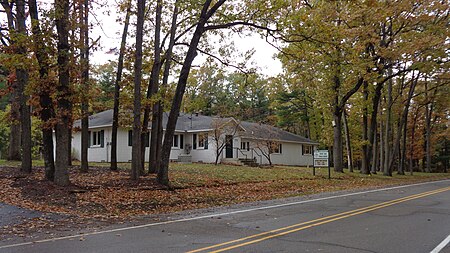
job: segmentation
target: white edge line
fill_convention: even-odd
[[[224,216],[243,213],[276,208],[296,205],[313,202],[358,195],[391,190],[436,183],[450,181],[450,179],[443,180],[420,183],[377,189],[360,192],[356,192],[340,195],[338,195],[320,198],[293,202],[281,204],[247,209],[228,212],[214,214],[182,219],[160,222],[146,224],[101,231],[82,234],[60,237],[53,238],[21,243],[0,246],[0,249],[10,248],[17,247],[39,243],[49,242],[61,240],[70,239],[89,236],[108,233],[111,233],[129,230],[149,227],[169,224],[190,221],[203,219],[215,217]],[[437,253],[440,251],[433,251],[429,253]],[[445,239],[450,241],[450,236]],[[444,242],[437,246],[437,248]]]
[[[438,253],[443,249],[447,246],[446,245],[450,243],[450,235],[448,235],[446,239],[445,239],[430,252],[431,253]]]

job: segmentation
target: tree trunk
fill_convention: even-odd
[[[21,94],[18,92],[17,81],[14,80],[11,84],[8,80],[8,83],[12,90],[12,95],[10,99],[11,110],[10,111],[10,127],[9,144],[8,151],[7,160],[12,161],[21,161],[21,150],[20,152],[21,144],[21,139],[20,110],[20,98]],[[15,22],[14,18],[9,1],[4,0],[0,2],[3,8],[7,18],[8,24],[9,34],[14,33],[15,28],[14,23]]]
[[[7,160],[12,161],[21,161],[21,136],[20,103],[20,95],[18,92],[20,91],[17,86],[17,81],[14,81],[12,84],[13,93],[11,99],[11,107],[10,120],[11,120],[9,140],[9,144]]]
[[[68,144],[67,150],[68,154],[67,155],[67,166],[70,167],[72,166],[72,122],[72,112],[73,106],[70,102],[68,111],[70,112],[68,127],[68,141],[67,146]]]
[[[81,81],[83,89],[81,96],[81,116],[82,114],[81,123],[81,172],[88,172],[89,167],[88,163],[89,133],[89,86],[89,24],[88,16],[89,12],[89,5],[88,0],[84,0],[84,2],[80,4],[80,23],[83,23],[80,27],[80,38],[82,45],[80,52],[81,57],[80,57],[82,72],[81,77]]]
[[[163,88],[166,88],[168,84],[168,81],[172,59],[172,53],[175,42],[175,37],[177,28],[178,8],[178,4],[179,0],[176,0],[175,3],[172,18],[170,33],[169,45],[166,52],[165,57],[162,85]],[[158,115],[159,118],[158,123],[158,128],[159,130],[157,135],[156,158],[155,168],[161,168],[162,147],[163,133],[163,119],[164,107],[163,100],[161,100],[158,108],[160,113]],[[153,153],[149,152],[149,161],[152,161],[152,157]],[[163,97],[166,94],[162,94]],[[183,149],[185,147],[179,147]]]
[[[397,133],[396,137],[394,141],[394,151],[392,155],[391,159],[389,163],[390,168],[388,169],[393,172],[394,161],[395,163],[396,158],[400,151],[400,142],[402,134],[403,125],[407,125],[407,117],[411,101],[414,94],[414,92],[417,82],[417,78],[416,80],[413,76],[407,98],[400,120],[397,131]],[[398,169],[398,174],[404,175],[403,167],[402,169],[400,165]]]
[[[364,80],[363,91],[364,104],[363,111],[363,134],[362,139],[363,143],[362,148],[362,162],[361,171],[359,171],[363,174],[370,174],[369,167],[370,160],[368,152],[368,110],[367,106],[368,100],[368,82]]]
[[[58,72],[59,76],[57,89],[58,93],[57,100],[57,114],[59,117],[56,127],[56,156],[54,180],[55,184],[62,186],[66,186],[70,183],[68,174],[69,146],[69,130],[71,121],[70,118],[71,113],[70,110],[70,91],[69,87],[70,83],[69,62],[69,52],[70,48],[68,40],[69,34],[68,28],[69,6],[69,0],[55,0],[56,25],[58,36]]]
[[[432,156],[431,151],[431,135],[432,129],[431,122],[432,124],[433,104],[433,99],[434,95],[430,97],[429,95],[428,88],[428,83],[426,79],[425,80],[425,94],[427,102],[425,106],[425,159],[426,163],[425,170],[427,173],[432,172],[431,163]],[[436,94],[437,89],[433,90]]]
[[[379,153],[380,155],[378,171],[384,171],[384,160],[385,162],[384,149],[385,145],[384,144],[384,132],[382,116],[383,116],[382,111],[381,109],[380,112],[380,122],[379,126],[380,130],[379,137],[380,138],[379,143]]]
[[[404,175],[405,174],[406,166],[406,154],[407,144],[406,142],[407,138],[407,134],[408,116],[408,112],[405,119],[405,123],[403,125],[402,146],[401,144],[401,158],[398,171],[398,174]]]
[[[142,153],[141,152],[141,88],[142,66],[142,55],[143,33],[144,18],[145,6],[145,0],[138,0],[137,15],[136,42],[135,58],[134,71],[134,104],[133,112],[134,116],[133,126],[132,145],[132,159],[131,180],[137,180],[140,176],[140,172],[142,168],[141,161],[142,163],[141,157]]]
[[[431,120],[432,108],[431,104],[427,104],[425,107],[425,148],[426,153],[425,158],[425,165],[425,171],[429,173],[429,172],[433,171],[431,169]]]
[[[347,117],[346,111],[344,109],[343,115],[343,119],[344,129],[346,141],[346,147],[347,153],[348,167],[350,172],[353,172],[353,161],[351,147],[350,135],[348,126]]]
[[[410,155],[409,163],[409,167],[410,175],[413,175],[413,158],[414,154],[415,136],[415,131],[418,117],[419,113],[419,107],[418,107],[415,114],[412,127],[411,129],[410,148],[410,152],[409,157]]]
[[[53,100],[52,102],[51,93],[54,83],[49,79],[48,74],[50,67],[48,56],[45,49],[40,27],[36,0],[29,0],[30,15],[32,20],[32,30],[34,41],[35,54],[39,64],[39,76],[40,84],[37,91],[39,98],[40,114],[40,118],[42,122],[43,154],[45,169],[45,178],[50,181],[54,181],[54,173],[55,169],[53,149],[53,125],[49,120],[54,117]]]
[[[304,112],[306,120],[306,131],[307,131],[305,135],[306,138],[311,138],[311,134],[310,121],[308,111],[308,109],[307,96],[305,91],[303,94],[303,100]]]
[[[333,116],[334,122],[334,126],[333,128],[334,132],[333,153],[334,167],[334,171],[339,172],[343,172],[343,150],[342,139],[341,120],[342,114],[339,112],[335,112]]]
[[[392,176],[392,172],[390,168],[390,163],[392,149],[391,151],[391,144],[390,140],[391,132],[391,128],[392,106],[392,89],[393,81],[389,79],[388,86],[388,97],[386,115],[385,142],[384,153],[385,151],[384,160],[384,166],[383,175],[388,176]],[[389,70],[390,76],[392,71],[393,70]]]
[[[161,165],[157,177],[158,182],[165,185],[169,185],[168,170],[170,155],[174,132],[186,86],[187,81],[191,67],[193,61],[197,55],[197,48],[200,40],[205,30],[204,29],[206,23],[209,19],[226,0],[220,0],[214,4],[210,10],[209,7],[212,1],[210,0],[205,0],[201,13],[192,38],[182,67],[173,100],[171,110],[169,115],[165,133],[163,147],[162,146]]]
[[[381,82],[376,84],[374,95],[372,99],[372,110],[370,122],[369,135],[369,139],[370,143],[368,147],[368,151],[367,151],[369,156],[373,153],[377,153],[373,150],[377,147],[375,147],[377,140],[377,120],[378,110],[380,106],[381,92],[381,91],[383,87],[383,83]],[[380,161],[376,161],[374,160],[378,159],[376,155],[372,154],[372,161],[368,163],[372,164],[372,167],[371,172],[376,172],[377,170],[377,166],[373,165],[378,162]]]
[[[119,114],[120,84],[122,78],[122,74],[124,62],[124,58],[126,46],[126,41],[128,32],[129,22],[131,14],[131,0],[128,3],[124,25],[124,29],[123,30],[118,62],[116,77],[115,81],[114,96],[113,120],[112,127],[111,150],[111,162],[110,169],[115,171],[117,168],[117,134],[119,117],[118,116]]]
[[[151,77],[149,83],[147,94],[147,98],[151,98],[155,96],[158,92],[159,88],[159,78],[161,67],[161,43],[160,39],[161,31],[162,7],[162,0],[157,0],[155,20],[154,48],[154,60],[152,68]],[[151,138],[149,150],[149,173],[157,173],[157,159],[158,161],[157,153],[159,125],[159,114],[163,112],[160,111],[160,102],[156,101],[153,106],[152,112],[153,110],[151,133]],[[144,121],[143,125],[144,129],[148,128],[149,117],[150,111],[150,104],[145,108],[144,115]]]
[[[32,169],[32,156],[31,151],[32,147],[31,134],[31,118],[30,107],[31,106],[27,105],[29,95],[26,95],[26,87],[28,83],[28,73],[26,69],[22,67],[18,67],[16,70],[16,75],[18,92],[20,95],[20,108],[21,130],[21,138],[22,158],[21,171],[27,173],[31,173]],[[17,29],[18,33],[22,36],[27,36],[26,27],[25,21],[26,21],[25,5],[25,1],[16,1],[17,11],[16,15],[17,17]],[[18,54],[25,58],[27,53],[27,50],[23,42],[18,42],[17,49],[17,54]]]

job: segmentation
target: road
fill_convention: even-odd
[[[173,219],[157,223],[151,223],[119,228],[115,227],[98,232],[82,235],[55,238],[51,240],[13,244],[0,242],[0,252],[62,252],[66,253],[75,252],[222,252],[402,252],[450,252],[450,180],[436,182],[349,193],[337,193],[311,198],[294,198],[231,208],[227,211],[220,211]]]

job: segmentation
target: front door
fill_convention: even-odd
[[[226,135],[226,158],[233,158],[233,136],[231,135]]]

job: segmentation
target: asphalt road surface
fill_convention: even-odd
[[[89,234],[62,237],[39,241],[12,244],[7,242],[0,242],[0,252],[61,252],[65,253],[76,252],[250,252],[403,252],[411,253],[416,252],[450,252],[450,180],[436,182],[350,193],[338,193],[310,198],[296,198],[236,207],[232,207],[227,211],[222,209],[213,213],[198,214],[156,223],[142,224],[138,226],[116,227]]]

